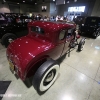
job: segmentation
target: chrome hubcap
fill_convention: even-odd
[[[50,71],[45,78],[43,82],[43,85],[46,86],[51,83],[55,76],[56,72],[56,70],[54,69]]]
[[[54,72],[52,70],[47,76],[45,80],[45,82],[48,82],[52,81],[52,80],[54,76]]]
[[[13,39],[9,38],[11,39],[8,39],[9,44],[10,43],[13,42]]]

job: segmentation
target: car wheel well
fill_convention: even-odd
[[[17,37],[15,34],[11,33],[7,33],[3,35],[1,39],[1,43],[3,46],[4,44],[6,48],[11,42],[7,41],[11,38],[12,41],[18,38]]]
[[[34,64],[34,67],[31,67],[29,71],[27,73],[26,77],[30,77],[33,76],[40,66],[45,62],[50,59],[52,58],[42,58],[44,59],[40,60]]]
[[[42,94],[46,92],[53,84],[56,80],[58,76],[59,72],[59,65],[57,61],[51,59],[49,60],[48,60],[41,65],[38,69],[33,77],[32,84],[34,88],[37,92],[37,93],[41,95]]]

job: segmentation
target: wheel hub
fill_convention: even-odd
[[[45,80],[45,82],[49,82],[53,80],[52,79],[54,78],[54,72],[52,70],[47,76]]]
[[[9,38],[11,39],[8,39],[9,44],[10,43],[13,42],[13,39]]]

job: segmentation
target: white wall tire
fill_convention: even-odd
[[[52,60],[49,60],[47,61],[40,66],[35,74],[33,78],[33,82],[32,83],[35,89],[36,89],[38,93],[42,93],[49,89],[53,84],[57,78],[57,77],[59,73],[59,65],[56,61]]]
[[[49,87],[53,86],[52,85],[55,81],[58,75],[59,71],[59,65],[55,65],[53,66],[46,72],[41,81],[40,86],[40,91],[46,91]],[[53,78],[49,84],[45,86],[43,83],[45,78],[46,78],[47,74],[53,69],[57,70],[56,71],[56,72]]]

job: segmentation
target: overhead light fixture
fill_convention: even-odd
[[[37,4],[36,2],[35,4]]]
[[[24,0],[23,2],[25,2]]]
[[[18,2],[17,4],[19,4]]]
[[[3,2],[6,2],[6,0],[3,0]]]
[[[66,2],[69,3],[69,1]]]
[[[65,4],[65,0],[64,0],[64,4]]]
[[[2,4],[4,4],[6,1],[7,0],[2,0]]]
[[[52,0],[54,1],[56,0]]]
[[[77,2],[77,0],[74,0],[74,2]]]

